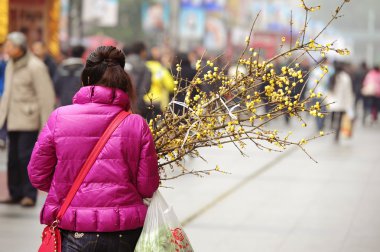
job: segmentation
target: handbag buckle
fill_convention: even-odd
[[[56,228],[58,227],[59,221],[57,218],[54,222],[53,220],[53,222],[50,226],[50,230],[53,232],[55,229]]]

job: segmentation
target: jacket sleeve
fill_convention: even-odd
[[[137,189],[140,194],[143,198],[151,198],[154,192],[158,189],[159,184],[159,180],[158,162],[154,143],[152,135],[149,128],[147,124],[144,119],[142,130],[141,148],[137,178]]]
[[[55,102],[55,95],[52,82],[47,69],[41,61],[41,64],[37,64],[33,67],[32,72],[33,84],[37,95],[40,112],[40,127],[43,127],[47,120],[51,112],[53,111]]]
[[[53,178],[54,171],[57,161],[53,134],[55,126],[57,111],[54,111],[51,115],[46,125],[42,130],[34,147],[30,161],[28,167],[28,172],[30,180],[33,186],[38,189],[48,192]]]

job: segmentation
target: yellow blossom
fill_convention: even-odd
[[[307,143],[307,140],[303,139],[300,139],[302,140],[298,143],[301,145],[303,145]]]
[[[196,69],[197,71],[200,70],[201,64],[201,60],[197,60],[196,65]]]

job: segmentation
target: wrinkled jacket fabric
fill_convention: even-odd
[[[159,183],[158,164],[154,144],[150,130],[144,119],[139,115],[131,114],[120,124],[106,144],[80,187],[68,209],[60,222],[59,227],[66,230],[86,232],[111,232],[138,228],[143,226],[146,214],[147,208],[143,203],[143,198],[151,197],[158,187]],[[82,87],[73,98],[73,105],[60,107],[51,114],[35,145],[28,170],[31,183],[38,189],[49,192],[40,216],[42,224],[52,224],[67,194],[82,166],[105,129],[122,109],[129,110],[128,95],[122,91],[99,86]]]

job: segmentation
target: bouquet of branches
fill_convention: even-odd
[[[294,140],[290,139],[291,131],[284,135],[275,130],[266,129],[265,125],[277,118],[285,116],[296,117],[305,125],[303,118],[307,113],[315,117],[325,117],[324,106],[329,106],[324,102],[325,96],[321,93],[316,93],[314,89],[306,90],[305,84],[310,73],[302,71],[299,63],[306,57],[310,57],[316,63],[314,69],[319,66],[323,71],[321,78],[329,71],[323,61],[317,61],[313,56],[318,52],[323,59],[330,50],[343,55],[349,54],[348,49],[334,48],[334,42],[327,44],[318,44],[318,39],[330,24],[339,17],[343,6],[350,0],[343,0],[340,6],[336,9],[327,25],[316,35],[308,40],[306,36],[310,13],[319,10],[320,6],[307,6],[305,2],[301,0],[301,7],[305,12],[305,22],[303,28],[293,37],[293,28],[292,16],[290,20],[290,46],[287,50],[284,46],[286,38],[282,37],[280,46],[282,51],[274,57],[265,61],[260,59],[260,51],[256,48],[250,48],[253,29],[260,12],[256,17],[251,29],[250,35],[246,39],[246,46],[236,64],[236,74],[229,76],[225,73],[225,68],[219,68],[213,65],[216,59],[207,61],[198,60],[196,67],[197,72],[195,78],[191,80],[181,80],[181,64],[177,65],[176,83],[186,81],[186,86],[177,86],[174,96],[164,113],[155,117],[149,124],[153,135],[159,160],[160,172],[162,180],[172,179],[187,174],[193,174],[197,175],[208,174],[212,171],[220,171],[219,168],[199,170],[189,170],[184,166],[182,161],[186,155],[202,158],[198,150],[203,147],[217,146],[221,148],[227,143],[233,143],[242,153],[248,142],[252,142],[256,146],[261,149],[281,151],[290,146],[297,146],[307,153],[303,146],[309,141],[324,135],[323,131],[311,138]],[[285,58],[291,62],[281,67],[275,65],[280,58]],[[208,92],[204,91],[208,87],[213,87],[214,91]],[[185,97],[184,100],[177,100],[179,96]],[[315,80],[315,88],[318,84],[320,80]],[[320,98],[321,102],[315,102],[315,98]],[[247,71],[238,71],[243,67]],[[302,91],[306,95],[301,99]],[[263,111],[264,106],[267,110]]]

